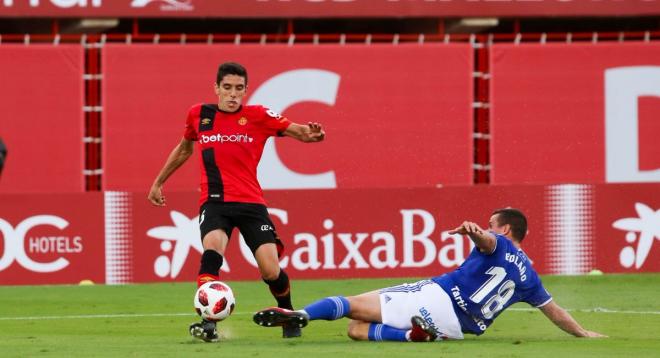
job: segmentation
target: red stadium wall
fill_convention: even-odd
[[[472,68],[472,52],[469,44],[433,45],[385,45],[359,46],[214,45],[108,45],[103,49],[104,137],[104,190],[147,190],[171,150],[181,140],[187,108],[196,103],[217,101],[212,87],[219,62],[230,59],[244,64],[250,72],[247,103],[263,104],[297,122],[320,121],[327,127],[327,140],[320,145],[303,145],[291,139],[277,139],[274,145],[266,147],[260,168],[263,172],[260,181],[264,189],[291,188],[353,188],[434,187],[438,185],[472,183],[472,122],[471,118]],[[198,164],[188,163],[167,184],[167,190],[190,190],[198,185]]]
[[[74,192],[84,190],[83,161],[83,139],[102,142],[103,155],[92,174],[103,176],[103,189],[145,191],[179,137],[186,109],[195,102],[214,100],[211,87],[218,59],[232,58],[246,63],[251,71],[249,101],[259,102],[278,108],[295,121],[320,120],[328,127],[328,140],[320,145],[304,145],[288,139],[277,139],[266,147],[260,178],[264,188],[408,188],[473,183],[473,176],[472,51],[467,44],[307,46],[145,45],[107,45],[102,48],[102,101],[98,102],[103,125],[103,138],[83,138],[83,50],[78,46],[21,46],[2,44],[1,55],[3,84],[0,105],[4,118],[0,123],[0,134],[11,151],[0,181],[0,193],[43,192]],[[490,50],[490,166],[490,181],[496,184],[549,183],[660,182],[660,144],[655,140],[660,124],[656,119],[660,114],[660,44],[648,43],[550,44],[494,45]],[[196,158],[168,181],[167,191],[192,190],[198,183]],[[96,161],[98,153],[88,153],[88,159]],[[268,64],[255,59],[269,58]]]
[[[466,218],[485,223],[492,208],[515,205],[531,217],[530,234],[524,245],[540,273],[575,274],[597,268],[607,272],[660,272],[658,254],[660,198],[660,143],[655,138],[660,130],[660,47],[657,43],[597,44],[494,45],[490,51],[490,162],[492,183],[513,185],[473,186],[472,50],[468,44],[306,46],[108,45],[102,48],[102,102],[103,141],[103,185],[106,193],[80,193],[83,189],[83,49],[79,46],[0,46],[0,73],[6,86],[0,87],[1,135],[9,148],[9,157],[0,182],[0,278],[1,284],[74,283],[84,279],[110,283],[193,280],[201,251],[196,218],[197,167],[192,159],[167,183],[168,208],[152,208],[143,197],[170,150],[180,140],[187,107],[201,101],[214,101],[212,87],[218,59],[232,59],[245,63],[250,70],[249,101],[267,104],[296,121],[319,120],[329,129],[326,143],[305,145],[281,138],[265,150],[262,182],[265,188],[336,188],[332,190],[293,190],[267,191],[272,216],[288,248],[281,264],[296,278],[431,276],[456,268],[469,251],[469,240],[445,233]],[[230,280],[257,279],[257,272],[234,236],[223,276]]]
[[[597,44],[531,44],[513,45],[495,44],[491,50],[491,182],[496,184],[577,182],[581,183],[660,182],[660,144],[657,139],[660,125],[660,43],[601,43]]]
[[[0,180],[0,193],[17,193],[21,192],[40,193],[65,192],[84,192],[83,159],[83,48],[76,45],[41,46],[8,45],[4,43],[0,48],[0,136],[6,144],[9,153]]]
[[[530,232],[523,245],[538,271],[544,274],[579,274],[597,268],[605,272],[658,272],[660,268],[660,251],[658,229],[660,210],[660,186],[656,184],[505,186],[451,187],[439,189],[353,189],[294,191],[272,191],[267,193],[272,216],[280,236],[287,247],[281,263],[293,279],[312,278],[400,277],[437,275],[456,268],[468,254],[471,245],[466,237],[446,233],[467,218],[485,225],[492,209],[507,206],[519,207],[528,215]],[[98,193],[41,196],[19,195],[0,195],[1,202],[10,204],[0,206],[0,282],[7,284],[75,283],[84,279],[110,283],[169,281],[194,281],[201,253],[195,192],[170,194],[166,208],[151,207],[142,193],[106,192],[104,198]],[[251,256],[234,232],[221,277],[228,280],[258,279],[258,271],[249,260]]]

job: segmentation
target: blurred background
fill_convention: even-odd
[[[486,224],[493,209],[510,206],[521,208],[530,218],[530,233],[524,247],[542,274],[582,274],[598,269],[607,272],[660,272],[660,43],[660,0],[541,0],[535,1],[313,0],[3,0],[0,7],[0,281],[8,284],[69,283],[87,279],[111,284],[194,280],[201,249],[197,224],[198,164],[195,156],[167,182],[168,208],[152,208],[146,201],[147,191],[170,151],[180,141],[188,108],[198,102],[216,103],[212,87],[219,63],[238,61],[249,69],[248,104],[263,104],[296,122],[319,121],[327,128],[327,141],[309,146],[282,138],[268,142],[258,171],[277,229],[288,247],[281,264],[296,278],[430,276],[456,268],[471,250],[469,239],[446,233],[466,218]],[[258,279],[254,264],[245,246],[233,244],[224,270],[227,279]]]

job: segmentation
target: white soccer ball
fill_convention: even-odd
[[[221,321],[230,316],[234,309],[235,305],[235,299],[232,290],[227,284],[220,281],[210,281],[199,287],[194,296],[194,306],[198,314],[204,319],[210,321]]]

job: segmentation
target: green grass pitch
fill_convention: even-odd
[[[519,304],[504,312],[483,336],[466,336],[466,340],[428,343],[353,342],[346,335],[347,319],[330,322],[320,321],[311,322],[299,339],[281,339],[281,328],[261,328],[252,322],[252,313],[274,302],[263,282],[230,282],[238,302],[234,314],[220,325],[223,341],[214,344],[195,341],[187,334],[188,324],[197,320],[192,308],[194,283],[127,285],[123,286],[0,286],[0,357],[93,357],[100,356],[123,357],[176,357],[180,356],[249,357],[395,357],[399,356],[428,357],[660,357],[660,274],[636,275],[569,276],[547,276],[543,278],[546,287],[561,306],[570,309],[575,318],[586,328],[610,335],[605,339],[576,339],[559,330],[536,310],[530,310],[526,304]],[[415,279],[353,279],[349,280],[293,281],[294,304],[300,307],[318,298],[337,294],[350,295]]]

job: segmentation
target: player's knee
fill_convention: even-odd
[[[368,340],[368,324],[364,322],[356,320],[350,320],[349,325],[348,323],[347,333],[350,338],[354,340]],[[366,331],[365,329],[366,326]]]
[[[271,265],[271,266],[260,268],[260,272],[263,280],[268,281],[273,281],[277,280],[280,274],[280,267],[277,265]]]
[[[278,260],[259,260],[258,264],[260,274],[264,280],[269,281],[275,280],[279,278],[280,272],[280,268]]]
[[[280,273],[280,268],[274,243],[269,245],[261,245],[254,253],[255,259],[256,259],[261,276],[264,280],[269,281],[276,280]]]
[[[228,241],[227,234],[222,230],[218,229],[210,232],[205,235],[202,240],[202,243],[204,250],[216,250],[219,254],[223,255]]]

